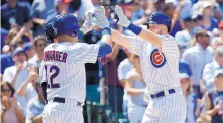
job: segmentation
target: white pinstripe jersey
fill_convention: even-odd
[[[180,87],[179,78],[179,60],[180,56],[178,47],[177,43],[173,37],[169,35],[159,35],[160,38],[162,42],[162,49],[158,50],[155,46],[148,42],[141,39],[142,38],[135,37],[131,37],[129,38],[130,42],[130,46],[129,51],[140,56],[141,66],[143,77],[147,85],[148,91],[151,94],[159,92],[164,90],[173,88],[178,87]]]
[[[48,85],[47,94],[47,99],[49,100],[53,98],[54,97],[61,97],[65,98],[74,99],[81,102],[84,102],[86,94],[86,80],[85,63],[95,63],[97,59],[99,49],[99,45],[90,45],[83,43],[77,43],[64,42],[62,43],[55,43],[51,44],[45,48],[44,53],[44,66],[43,77],[42,82],[47,81]]]

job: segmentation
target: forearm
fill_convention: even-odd
[[[22,111],[17,108],[15,108],[15,113],[17,118],[19,122],[20,123],[24,123],[25,122],[25,118]]]
[[[179,20],[180,12],[181,9],[178,7],[175,11],[174,15],[173,16],[171,30],[175,25],[178,20]]]
[[[5,116],[5,112],[1,112],[1,123],[4,123]]]
[[[197,105],[197,107],[195,111],[195,115],[197,118],[200,114],[200,105]]]
[[[33,116],[32,121],[34,123],[42,123],[42,114],[39,115],[34,117]]]
[[[129,42],[126,40],[125,41],[124,35],[123,35],[118,31],[111,28],[109,29],[111,29],[112,41],[126,48],[129,48],[130,46]]]
[[[20,96],[24,96],[25,95],[27,86],[30,80],[28,79],[24,82],[23,83],[18,89],[16,93]]]
[[[112,49],[112,53],[109,54],[108,57],[110,60],[115,60],[119,52],[119,45],[117,44],[115,44]]]
[[[209,110],[205,113],[208,115],[213,116],[217,113],[217,109],[215,108],[211,109],[213,110]]]
[[[127,91],[128,95],[135,96],[140,94],[144,92],[144,89],[140,89],[132,88],[127,88]]]
[[[38,18],[33,18],[33,22],[34,22],[41,25],[43,24],[41,22],[46,20]]]
[[[20,30],[12,40],[13,43],[15,43],[21,39],[21,38],[25,33],[26,29],[25,28],[27,27],[22,27]]]

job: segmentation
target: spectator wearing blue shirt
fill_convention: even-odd
[[[1,6],[1,26],[6,29],[8,30],[12,27],[10,26],[18,25],[20,26],[26,24],[26,23],[31,22],[31,17],[29,16],[29,12],[30,10],[28,6],[27,5],[21,4],[16,0],[8,0],[7,3]]]
[[[207,30],[212,31],[213,29],[218,27],[218,23],[217,19],[213,17],[212,13],[213,9],[212,8],[213,6],[210,2],[206,1],[203,5],[203,9],[202,13],[203,11],[204,21],[204,26]]]
[[[206,64],[211,62],[212,60],[212,50],[210,46],[210,36],[208,33],[208,31],[201,28],[202,29],[198,30],[195,36],[196,42],[195,46],[192,47],[188,49],[183,53],[182,57],[190,66],[193,74],[192,77],[193,82],[194,86],[197,96],[201,97],[202,95],[202,93],[200,91],[200,81],[202,76],[202,72],[204,67]]]
[[[37,83],[36,81],[35,88],[38,94],[38,96],[32,98],[28,103],[26,113],[26,123],[31,123],[36,122],[34,123],[38,122],[42,122],[42,113],[44,108],[45,102],[44,96],[43,96],[40,84],[39,80]]]
[[[187,103],[187,115],[185,123],[195,123],[196,117],[200,115],[200,110],[201,100],[199,100],[193,91],[190,87],[191,87],[190,78],[188,74],[186,73],[181,73],[180,76],[180,81],[181,87],[183,90],[184,95]]]
[[[180,57],[179,66],[179,71],[180,73],[184,73],[188,75],[190,83],[190,86],[192,87],[190,87],[192,91],[193,87],[192,74],[192,73],[191,69],[188,63],[183,59],[182,60],[182,55],[185,48],[184,47],[184,46],[179,45],[180,55],[181,59]]]

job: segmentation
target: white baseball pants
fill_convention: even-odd
[[[185,123],[186,116],[187,112],[187,107],[185,99],[183,95],[183,93],[182,88],[175,93],[171,94],[167,96],[162,97],[155,99],[149,101],[148,105],[144,114],[143,117],[142,123]]]

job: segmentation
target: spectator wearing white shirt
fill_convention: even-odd
[[[36,53],[32,58],[28,60],[28,63],[33,67],[39,67],[39,66],[41,62],[44,58],[44,50],[47,45],[47,40],[45,36],[38,36],[34,38],[34,42],[33,42]]]
[[[10,67],[6,68],[3,75],[3,81],[8,81],[15,89],[15,91],[27,80],[29,74],[29,70],[28,72],[29,67],[26,61],[26,56],[23,49],[21,47],[17,47],[13,52],[12,56],[15,63],[15,65]],[[21,104],[24,111],[25,111],[26,107],[26,102],[24,97],[23,96],[15,95],[17,99],[20,103]]]
[[[124,116],[128,117],[127,116],[127,93],[125,87],[126,78],[127,74],[133,67],[133,66],[130,59],[131,59],[131,53],[128,58],[125,59],[119,64],[118,69],[118,78],[120,83],[124,89],[123,102],[123,112]]]
[[[192,31],[195,25],[191,17],[192,16],[187,16],[189,17],[184,18],[185,29],[181,31],[178,31],[175,36],[176,40],[180,46],[183,46],[188,47],[190,43],[192,40]]]
[[[203,72],[203,76],[202,76],[204,87],[206,91],[210,91],[210,90],[214,89],[214,80],[213,76],[215,71],[220,68],[222,68],[223,70],[223,46],[219,46],[216,50],[215,53],[215,57],[213,62],[209,63],[206,65],[205,66]]]
[[[206,114],[210,115],[212,118],[212,123],[222,123],[223,121],[222,115],[223,117],[222,110],[222,103],[221,103],[223,100],[223,83],[222,85],[223,79],[223,69],[219,69],[217,70],[216,70],[213,76],[214,79],[215,89],[205,93],[204,97],[205,99],[205,104]]]
[[[40,84],[40,81],[37,81],[35,85],[35,88],[38,94],[38,95],[34,97],[28,102],[27,109],[26,119],[26,123],[38,123],[42,121],[42,113],[44,108],[45,102],[44,96],[43,96]]]
[[[204,67],[206,64],[211,62],[212,60],[212,51],[210,46],[210,36],[207,31],[208,30],[200,29],[202,30],[198,30],[195,36],[196,41],[196,45],[186,50],[183,54],[182,58],[188,63],[191,68],[192,72],[193,73],[192,78],[194,85],[195,91],[198,97],[201,98],[202,95],[200,91],[200,81],[202,76],[202,72]]]
[[[1,112],[0,110],[1,116],[1,123],[23,123],[25,120],[24,112],[23,111],[20,104],[16,99],[14,96],[14,92],[15,92],[14,88],[12,87],[10,83],[2,81],[1,82],[1,101],[0,106]]]
[[[144,100],[144,92],[146,85],[143,79],[141,69],[140,63],[140,59],[139,56],[135,55],[133,55],[132,58],[132,60],[134,68],[133,68],[128,72],[126,77],[127,81],[126,80],[125,86],[128,96],[128,118],[130,122],[131,123],[140,123],[142,120],[142,118],[147,106],[147,104]]]

